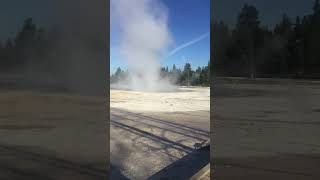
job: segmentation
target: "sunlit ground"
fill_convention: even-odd
[[[181,88],[176,92],[143,92],[119,90],[110,89],[111,95],[110,103],[111,111],[111,139],[110,143],[111,147],[111,164],[121,172],[114,175],[114,178],[121,175],[131,179],[145,179],[151,176],[165,167],[178,160],[194,150],[194,144],[206,142],[209,138],[210,126],[209,112],[210,108],[210,88]]]

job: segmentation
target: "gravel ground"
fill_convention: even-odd
[[[216,179],[308,179],[320,179],[320,173],[318,169],[320,163],[320,83],[308,81],[280,80],[264,81],[266,80],[246,81],[236,80],[223,83],[223,82],[216,83],[212,93],[213,99],[211,112],[212,120],[213,136],[211,139],[214,149],[211,153],[212,161],[216,169],[215,174]]]
[[[20,91],[21,90],[9,91],[5,90],[0,92],[0,179],[20,180],[21,179],[44,180],[48,179],[52,180],[87,179],[107,179],[107,160],[106,133],[107,129],[106,112],[104,108],[106,103],[105,97],[89,97],[66,94],[48,92]]]
[[[210,90],[207,88],[182,88],[177,92],[160,92],[158,93],[111,90],[111,137],[110,141],[111,149],[111,163],[114,168],[112,179],[119,179],[119,177],[133,179],[145,179],[149,177],[153,178],[157,177],[156,173],[160,171],[164,168],[182,159],[194,151],[194,144],[206,142],[209,138],[210,126],[209,116],[210,100]],[[207,159],[207,164],[209,161],[209,153]],[[197,164],[197,160],[191,163]]]

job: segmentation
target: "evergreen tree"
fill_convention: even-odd
[[[220,74],[229,70],[227,68],[229,62],[228,59],[227,55],[228,47],[230,46],[231,40],[231,36],[230,31],[227,25],[222,22],[218,22],[220,23],[214,23],[212,27],[214,33],[213,34],[213,44],[211,50],[212,50],[211,55],[213,55],[214,63],[214,70],[213,72]]]
[[[260,27],[259,14],[257,9],[253,6],[245,4],[239,13],[236,24],[233,30],[229,30],[227,25],[222,22],[216,23],[211,22],[211,27],[214,31],[213,42],[213,48],[211,48],[211,54],[213,58],[213,73],[223,76],[247,76],[249,71],[251,77],[273,77],[277,76],[286,77],[320,77],[320,55],[319,51],[320,33],[320,0],[314,0],[313,13],[300,17],[298,16],[293,22],[285,13],[271,31],[268,27]]]
[[[320,4],[319,0],[315,0],[313,8],[314,14],[315,16],[315,14],[319,14],[320,12]]]
[[[292,24],[289,18],[286,14],[284,14],[280,23],[281,24],[277,24],[275,27],[274,33],[275,32],[277,34],[284,36],[288,36],[291,31]]]
[[[3,66],[3,69],[9,69],[13,68],[14,62],[14,56],[13,58],[14,52],[13,53],[14,49],[14,46],[12,41],[10,38],[6,40],[5,45],[3,48],[2,54],[3,52],[2,59],[3,57],[2,61],[1,66]]]
[[[32,44],[36,38],[36,30],[37,32],[36,26],[33,22],[32,18],[29,18],[24,21],[24,24],[21,31],[18,34],[15,40],[16,47],[21,48],[27,48],[27,47],[32,45]]]
[[[3,68],[3,64],[5,60],[4,57],[4,52],[5,54],[4,48],[1,41],[0,42],[0,69]]]
[[[6,42],[5,44],[5,48],[8,49],[12,49],[13,48],[13,44],[11,39],[9,38]]]
[[[247,64],[249,65],[249,69],[250,75],[251,78],[255,78],[256,74],[256,60],[255,60],[257,52],[257,49],[259,45],[259,34],[260,26],[259,28],[260,22],[258,16],[259,14],[257,9],[253,6],[251,6],[247,4],[245,4],[238,16],[235,33],[236,37],[236,42],[237,42],[236,46],[240,48],[240,52],[239,57],[243,57],[243,58],[248,60]]]
[[[190,84],[190,78],[192,75],[192,70],[191,65],[190,63],[186,63],[184,67],[183,74],[183,79],[182,79],[185,83],[185,84],[189,86]]]
[[[172,71],[175,72],[176,71],[176,67],[174,63],[173,66]]]

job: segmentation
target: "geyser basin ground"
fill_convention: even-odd
[[[43,92],[32,90],[8,90],[0,88],[0,179],[8,179],[12,180],[23,179],[32,180],[55,179],[67,180],[74,179],[80,180],[95,179],[107,179],[106,162],[107,153],[106,140],[106,135],[108,127],[105,107],[106,101],[105,97],[81,96],[65,93],[58,93],[50,91]]]
[[[140,91],[118,90],[113,89],[110,91],[111,99],[111,108],[117,108],[127,110],[133,112],[173,112],[196,111],[208,111],[210,108],[210,92],[209,88],[200,88],[202,87],[194,88],[178,88],[177,91],[159,92],[146,92]]]
[[[214,107],[211,112],[212,116],[214,141],[213,142],[214,151],[211,151],[212,161],[216,169],[215,178],[220,179],[232,180],[237,179],[258,179],[262,180],[277,179],[289,180],[296,179],[319,179],[320,175],[318,166],[320,162],[320,143],[319,139],[320,135],[320,82],[315,82],[304,80],[268,79],[261,79],[253,80],[232,78],[228,80],[216,80],[212,90]]]
[[[111,96],[110,102],[111,112],[111,137],[110,141],[111,151],[111,164],[129,179],[145,179],[151,176],[167,166],[180,159],[194,150],[194,144],[204,142],[209,139],[210,125],[210,88],[179,88],[179,91],[173,92],[144,92],[120,90],[110,90]],[[113,173],[113,178],[117,178],[117,174]]]

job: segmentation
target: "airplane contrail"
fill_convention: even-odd
[[[198,42],[199,41],[200,41],[205,38],[209,36],[210,34],[209,32],[205,32],[207,33],[203,34],[200,36],[194,39],[179,46],[171,51],[167,56],[168,57],[169,57],[175,54],[179,51]]]

